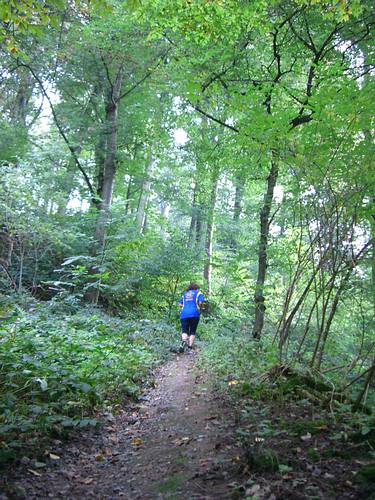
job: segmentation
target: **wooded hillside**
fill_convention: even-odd
[[[198,281],[206,299],[200,330],[208,348],[201,363],[220,381],[234,380],[239,399],[279,383],[293,383],[294,396],[354,412],[352,426],[374,444],[373,416],[375,363],[375,255],[374,80],[375,62],[373,2],[366,0],[252,0],[132,0],[23,2],[0,1],[0,292],[0,391],[1,401],[0,432],[4,437],[0,459],[6,461],[47,433],[95,423],[91,408],[124,395],[137,396],[151,369],[167,357],[170,345],[179,343],[178,300],[189,281]]]

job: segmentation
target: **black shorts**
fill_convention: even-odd
[[[200,317],[192,317],[188,318],[180,319],[181,323],[182,333],[184,333],[190,335],[195,335],[199,321]]]

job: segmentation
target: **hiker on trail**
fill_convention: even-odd
[[[182,342],[178,352],[183,353],[187,346],[190,353],[192,349],[195,340],[196,332],[200,317],[200,311],[203,305],[204,297],[197,284],[193,282],[191,282],[182,296],[179,302],[179,305],[182,309],[180,316],[182,333]]]

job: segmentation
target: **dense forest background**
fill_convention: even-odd
[[[0,2],[0,170],[1,407],[0,432],[7,436],[1,451],[2,461],[17,456],[19,447],[34,443],[43,434],[95,423],[90,412],[96,405],[137,393],[151,367],[167,357],[170,344],[178,343],[177,301],[190,279],[199,283],[207,301],[199,330],[206,344],[201,363],[226,385],[229,374],[239,397],[262,392],[266,379],[258,376],[273,368],[280,377],[286,369],[299,373],[298,379],[318,379],[332,400],[348,410],[363,411],[359,417],[364,435],[375,432],[371,415],[363,422],[374,401],[375,350],[374,147],[374,8],[369,0],[285,0],[279,1],[195,0],[28,2]],[[302,397],[320,398],[316,386]]]

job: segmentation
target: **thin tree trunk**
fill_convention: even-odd
[[[34,84],[32,76],[27,68],[19,67],[17,70],[19,81],[17,88],[17,93],[15,97],[13,110],[12,108],[11,112],[14,120],[23,126],[26,131],[27,125],[26,120],[27,118],[29,103],[33,93]]]
[[[196,235],[197,223],[197,199],[198,183],[196,182],[194,186],[193,195],[192,206],[191,221],[189,231],[189,243],[193,242]]]
[[[0,228],[0,272],[2,268],[3,269],[11,283],[13,287],[16,292],[18,289],[17,284],[11,275],[9,269],[11,264],[11,260],[14,244],[14,240],[10,235],[6,227],[2,231]]]
[[[199,249],[204,248],[205,244],[205,234],[206,236],[204,215],[207,207],[206,194],[202,188],[202,179],[204,179],[204,174],[206,167],[205,159],[200,154],[197,159],[197,166],[195,176],[196,179],[195,184],[195,204],[194,208],[195,212],[195,242]],[[206,117],[202,117],[202,122],[200,132],[200,139],[202,145],[206,144],[208,139],[208,120]]]
[[[372,379],[375,375],[375,359],[374,357],[372,364],[365,381],[364,385],[355,402],[352,409],[353,412],[357,411],[361,406],[364,397],[367,391],[369,386]]]
[[[130,176],[128,184],[126,193],[125,212],[125,216],[127,216],[129,212],[129,204],[132,193],[132,186],[133,178],[134,177]]]
[[[375,316],[375,215],[374,211],[371,215],[371,232],[372,242],[371,259],[372,281],[372,298],[371,296],[374,312],[374,318]],[[360,44],[361,50],[364,56],[364,65],[367,66],[371,61],[371,57],[369,54],[369,49],[366,43],[362,43],[364,44]],[[364,134],[367,141],[368,145],[371,145],[372,150],[374,153],[374,134],[373,129],[365,129]],[[369,72],[364,75],[364,85],[371,85],[371,75]],[[375,206],[375,198],[373,195],[372,198],[373,206]]]
[[[293,320],[300,307],[306,298],[310,290],[312,284],[315,278],[316,272],[310,278],[304,290],[289,315],[286,319],[282,329],[280,332],[279,347],[281,349],[285,343],[289,335],[290,328]]]
[[[174,281],[171,298],[170,298],[169,302],[168,319],[169,321],[171,318],[173,309],[175,306],[176,300],[176,296],[177,288],[179,284],[179,277],[176,277]]]
[[[322,341],[317,360],[317,369],[320,369],[325,347],[328,336],[330,331],[331,325],[337,309],[339,301],[347,283],[348,283],[354,268],[363,254],[371,247],[372,242],[370,241],[363,247],[353,259],[346,273],[339,286],[331,306],[330,311],[323,333],[322,337]]]
[[[237,233],[239,225],[240,216],[242,211],[242,203],[244,191],[244,180],[240,175],[236,175],[235,180],[235,195],[233,211],[233,222],[234,232],[231,238],[231,248],[236,251],[237,245]]]
[[[375,214],[373,214],[372,217],[371,227],[372,245],[372,256],[371,254],[372,260],[371,264],[372,266],[372,300],[374,311],[374,318],[375,316]],[[373,201],[374,201],[375,204],[375,198]]]
[[[97,219],[95,232],[96,250],[97,255],[103,251],[107,229],[106,225],[108,221],[109,213],[112,203],[112,199],[116,169],[117,137],[117,105],[112,103],[109,108],[107,114],[108,135],[107,150],[105,160],[103,166],[103,174],[101,187],[101,198],[99,204],[99,215]]]
[[[196,221],[196,226],[195,237],[196,243],[201,249],[203,245],[203,243],[202,245],[203,239],[203,225],[204,227],[203,220],[203,207],[200,205],[197,206]]]
[[[151,177],[153,162],[153,158],[152,153],[150,149],[148,154],[143,182],[140,196],[136,218],[136,223],[138,231],[142,234],[145,230],[146,214],[146,208],[149,196],[151,185]]]
[[[272,159],[271,167],[267,182],[267,190],[264,198],[264,202],[260,214],[260,238],[258,256],[258,268],[256,285],[254,297],[255,309],[255,317],[252,334],[253,338],[260,339],[262,333],[264,321],[265,309],[264,285],[266,276],[267,264],[267,249],[269,233],[269,223],[274,191],[278,176],[278,166],[275,160]]]
[[[236,176],[235,189],[235,196],[233,214],[233,219],[235,223],[238,223],[239,221],[242,209],[242,204],[244,189],[244,181],[242,177],[238,175]]]
[[[25,250],[23,242],[24,241],[20,241],[20,264],[19,271],[18,288],[18,292],[21,292],[23,287],[23,278],[24,260]]]
[[[123,72],[120,68],[112,87],[106,105],[106,109],[105,130],[106,138],[105,142],[106,146],[105,156],[103,164],[102,177],[98,186],[100,193],[100,199],[97,205],[99,211],[96,223],[94,238],[95,243],[93,250],[93,255],[97,257],[101,254],[103,261],[107,230],[112,202],[112,198],[117,165],[116,164],[118,133],[117,121],[118,119],[118,107],[123,77]],[[85,295],[85,300],[97,305],[99,294],[99,280],[95,279],[97,284],[89,288]],[[99,266],[93,266],[90,271],[90,274],[98,274],[99,270]],[[104,138],[100,137],[101,145]]]
[[[212,290],[212,267],[213,245],[214,224],[215,206],[216,202],[219,173],[218,169],[215,169],[212,178],[212,183],[210,197],[210,202],[207,219],[207,225],[205,245],[206,260],[205,262],[203,275],[207,283],[207,296],[210,297]]]
[[[191,221],[189,231],[189,241],[192,245],[194,243],[200,247],[204,245],[204,225],[203,216],[204,208],[200,201],[200,187],[198,181],[197,181],[194,188],[193,197],[192,210]],[[199,174],[196,174],[198,178],[199,178]]]
[[[100,203],[103,194],[104,172],[104,166],[107,147],[107,135],[108,131],[105,124],[102,129],[98,140],[96,144],[95,151],[95,162],[97,171],[96,172],[96,188],[97,198],[96,203]]]

